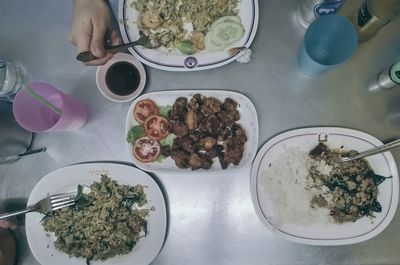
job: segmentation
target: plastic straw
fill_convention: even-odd
[[[63,114],[62,113],[62,111],[47,100],[38,94],[31,88],[27,85],[24,86],[24,87],[29,94],[39,101],[51,110],[59,115]]]

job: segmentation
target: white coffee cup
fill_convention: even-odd
[[[139,96],[145,87],[146,81],[146,73],[142,63],[133,56],[126,53],[117,53],[105,64],[97,68],[96,75],[96,80],[97,86],[103,96],[112,101],[117,102],[127,102],[132,100]]]

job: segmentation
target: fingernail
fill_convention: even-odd
[[[102,48],[98,46],[94,46],[93,52],[96,57],[100,57],[104,56],[104,53]]]

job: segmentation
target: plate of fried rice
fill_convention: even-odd
[[[258,0],[247,0],[243,1],[237,0],[180,0],[176,1],[156,0],[120,0],[118,10],[119,24],[122,37],[125,43],[137,40],[142,36],[147,37],[153,48],[146,48],[139,45],[129,48],[129,51],[143,63],[155,68],[171,71],[190,71],[210,69],[222,66],[233,61],[247,53],[256,33],[259,17],[258,12]]]
[[[164,196],[157,182],[147,173],[129,165],[112,163],[85,163],[64,167],[51,172],[40,180],[33,189],[28,200],[28,206],[47,196],[67,192],[77,191],[76,201],[75,205],[44,214],[38,213],[31,213],[26,216],[26,231],[28,244],[32,253],[39,263],[45,265],[56,264],[63,265],[100,264],[107,265],[150,264],[159,253],[164,243],[167,229],[167,214]]]

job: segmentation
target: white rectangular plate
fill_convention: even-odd
[[[168,105],[172,106],[178,97],[186,97],[190,100],[194,94],[199,94],[210,97],[214,97],[223,102],[228,97],[239,103],[237,108],[240,114],[240,120],[236,123],[240,124],[246,133],[248,141],[246,142],[243,157],[238,166],[229,165],[227,169],[222,169],[218,159],[214,159],[212,167],[207,170],[201,169],[193,171],[189,169],[182,169],[177,167],[173,159],[169,157],[161,162],[142,163],[135,158],[132,153],[132,146],[124,139],[127,144],[127,147],[135,164],[141,169],[152,172],[177,173],[184,173],[191,172],[195,173],[199,172],[208,173],[216,173],[240,170],[250,164],[253,160],[257,151],[258,143],[258,120],[255,108],[251,101],[245,96],[236,92],[220,90],[177,90],[173,91],[162,91],[145,94],[134,100],[128,111],[126,125],[125,135],[126,137],[131,127],[139,124],[133,116],[133,111],[137,102],[144,99],[151,99],[158,105],[164,106]]]

